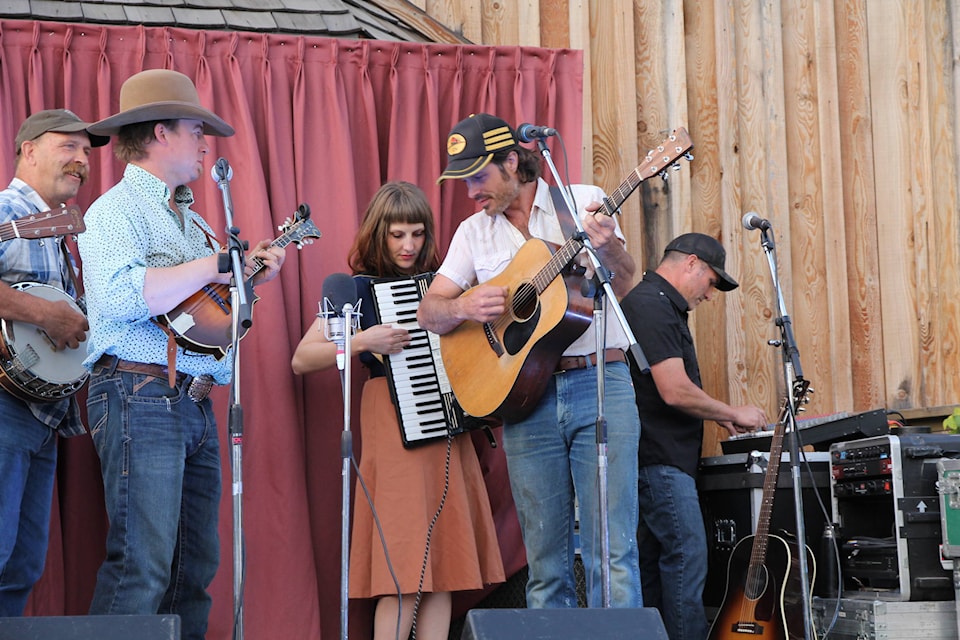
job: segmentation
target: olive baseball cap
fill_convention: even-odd
[[[81,119],[71,111],[64,109],[52,109],[37,112],[28,117],[21,125],[15,140],[15,153],[19,154],[23,142],[33,140],[48,132],[71,133],[86,132],[90,139],[91,147],[99,147],[109,143],[109,137],[102,136],[91,133],[88,129],[91,125]]]

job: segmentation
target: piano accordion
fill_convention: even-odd
[[[466,414],[457,401],[450,387],[440,354],[439,336],[420,327],[416,319],[417,308],[433,277],[432,272],[406,278],[384,278],[371,280],[375,311],[378,323],[394,325],[409,330],[411,342],[400,354],[383,356],[391,396],[397,412],[403,446],[410,448],[488,426],[485,420]]]

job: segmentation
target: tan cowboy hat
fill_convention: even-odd
[[[200,105],[198,93],[192,81],[184,74],[169,69],[154,69],[142,71],[128,78],[121,87],[119,99],[120,112],[90,125],[87,130],[94,135],[116,135],[124,125],[161,120],[188,119],[203,121],[205,135],[232,136],[235,130],[218,116]]]

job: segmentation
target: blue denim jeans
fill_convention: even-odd
[[[602,607],[600,525],[599,521],[596,370],[592,367],[553,375],[537,408],[525,421],[504,426],[504,445],[513,496],[520,521],[529,569],[526,597],[529,608],[577,607],[574,562],[575,495],[579,505],[582,555],[586,577],[588,607]],[[635,607],[642,606],[636,535],[638,519],[637,492],[637,456],[640,426],[629,369],[625,363],[606,364],[604,410],[607,423],[607,492],[610,562],[611,607]]]
[[[91,434],[101,462],[106,507],[110,523],[107,539],[107,556],[98,573],[96,586],[90,610],[90,614],[178,614],[181,618],[183,639],[203,639],[206,630],[211,599],[206,590],[216,574],[219,562],[218,513],[221,492],[220,461],[216,426],[210,399],[195,403],[186,396],[186,383],[171,390],[166,380],[133,373],[98,373],[90,378],[87,407]]]
[[[707,570],[707,556],[706,535],[694,478],[675,467],[666,465],[640,466],[639,473],[639,495],[641,518],[638,534],[644,603],[659,609],[670,640],[703,640],[707,637],[708,629],[702,598]]]
[[[25,403],[0,390],[0,617],[22,616],[29,593],[43,572],[48,542],[50,518],[57,454],[57,439],[56,432],[35,418]]]

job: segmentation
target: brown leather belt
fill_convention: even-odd
[[[597,354],[593,353],[586,356],[565,356],[560,358],[555,371],[557,373],[561,372],[581,369],[590,366],[596,366],[597,362]],[[604,351],[604,363],[626,362],[625,354],[623,350],[615,348],[609,348]]]
[[[119,359],[109,354],[104,354],[97,362],[94,367],[95,373],[99,369],[135,373],[160,379],[165,381],[169,379],[167,367],[156,364],[135,362]],[[194,402],[200,402],[207,397],[213,385],[213,378],[207,374],[197,377],[192,377],[185,373],[177,371],[174,379],[177,387],[189,380],[188,395]]]

